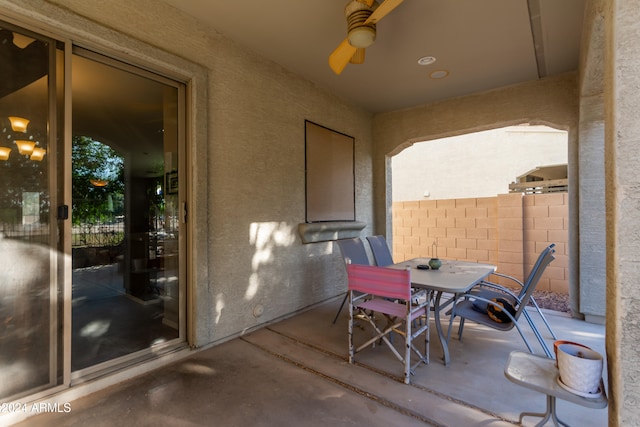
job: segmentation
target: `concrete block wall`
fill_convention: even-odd
[[[532,195],[506,194],[495,197],[395,202],[392,207],[393,235],[393,254],[395,261],[419,257],[431,257],[434,252],[441,258],[495,264],[500,272],[523,280],[534,264],[541,250],[551,243],[556,243],[556,260],[550,264],[538,285],[538,289],[568,294],[568,200],[567,193]]]

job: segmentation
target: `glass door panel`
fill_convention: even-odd
[[[73,116],[72,161],[72,283],[72,334],[71,370],[77,372],[180,340],[178,248],[178,113],[179,85],[148,73],[89,52],[77,49],[72,58],[72,112]]]
[[[5,401],[51,386],[58,381],[58,351],[61,343],[57,325],[60,314],[58,302],[56,234],[57,230],[51,207],[55,202],[55,180],[52,176],[55,148],[50,145],[49,133],[55,121],[55,43],[0,21],[0,401]]]

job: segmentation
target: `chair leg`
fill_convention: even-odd
[[[349,294],[348,291],[345,295],[345,296],[338,311],[337,312],[335,317],[332,323],[335,324],[346,302],[348,298]]]
[[[526,312],[526,308],[523,312],[523,314],[529,325],[544,351],[546,356],[550,358],[552,358],[552,354],[544,341],[544,340],[534,323],[531,317],[527,311]]]
[[[543,321],[550,333],[553,339],[556,340],[557,338],[546,318],[535,300],[532,295],[530,299],[530,300],[538,312]]]
[[[355,353],[354,349],[353,332],[353,323],[354,317],[353,306],[350,300],[349,305],[349,311],[348,334],[348,360],[350,364],[354,364],[354,357]],[[347,292],[347,297],[349,297],[349,292]],[[344,300],[343,303],[344,306]],[[335,319],[334,322],[335,324]]]

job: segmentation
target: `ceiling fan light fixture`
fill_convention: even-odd
[[[366,48],[370,46],[374,42],[376,37],[376,33],[375,29],[369,26],[361,26],[353,28],[349,31],[348,36],[349,44],[357,48]]]
[[[418,59],[417,62],[419,65],[424,66],[432,64],[436,62],[436,58],[432,56],[425,56]]]
[[[430,78],[435,79],[441,79],[445,78],[449,75],[449,71],[447,70],[442,69],[440,70],[436,70],[430,73],[429,76]]]

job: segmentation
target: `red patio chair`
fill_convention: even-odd
[[[347,264],[349,295],[349,362],[354,364],[354,358],[356,353],[381,340],[386,344],[393,353],[404,365],[404,382],[409,385],[411,372],[421,363],[429,364],[429,339],[428,328],[429,304],[430,298],[420,299],[424,302],[416,304],[415,294],[412,294],[410,269],[401,270],[372,266]],[[373,336],[355,349],[353,335],[356,316],[367,321],[372,327],[375,332]],[[404,337],[404,356],[398,351],[388,337],[391,332],[395,332]],[[423,354],[412,342],[421,334],[425,335],[425,348]],[[413,330],[412,321],[424,315],[427,320],[425,324]],[[387,322],[383,328],[379,326],[374,313],[381,313]],[[418,356],[417,362],[412,365],[411,360],[412,353]]]

